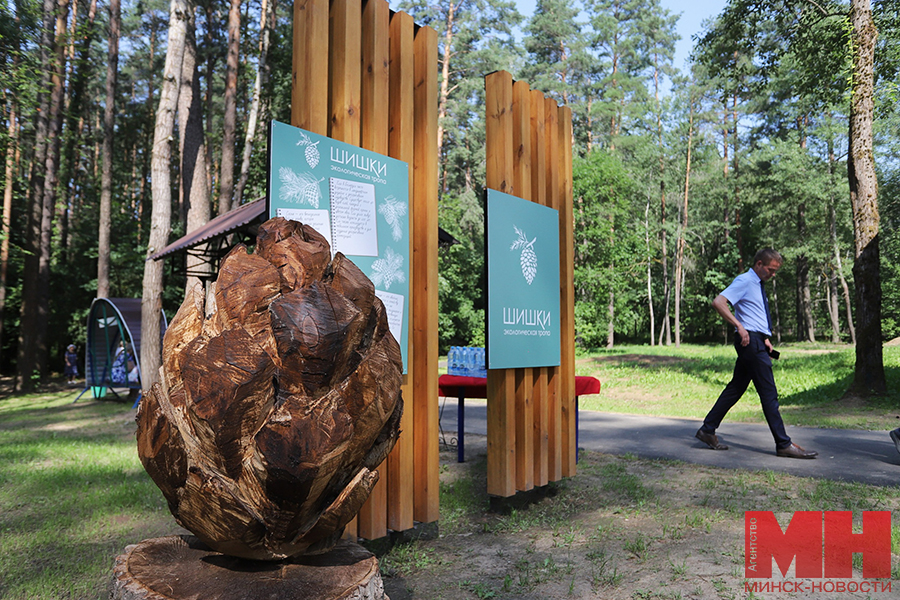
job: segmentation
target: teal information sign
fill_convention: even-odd
[[[409,298],[409,171],[407,163],[273,120],[269,129],[268,218],[280,217],[301,222],[312,227],[329,240],[332,253],[340,252],[352,260],[372,281],[386,309],[391,332],[400,345],[405,373],[407,369],[407,342]]]
[[[551,366],[560,366],[560,288],[559,215],[557,210],[493,190],[487,189],[487,305],[487,367],[491,369]]]

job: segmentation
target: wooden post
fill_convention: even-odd
[[[363,9],[362,22],[362,76],[360,110],[362,147],[381,154],[388,154],[389,104],[389,30],[390,10],[387,0],[367,0]],[[358,536],[368,539],[376,539],[387,535],[388,472],[387,465],[383,463],[379,468],[379,480],[359,513]]]
[[[329,23],[329,0],[297,0],[294,4],[294,18],[293,35],[291,124],[318,134],[327,135],[328,110],[327,106],[328,90]]]
[[[574,329],[572,242],[571,112],[522,82],[513,82],[508,72],[497,72],[486,76],[486,171],[487,187],[559,210],[561,277],[560,296],[561,366],[529,369],[488,370],[488,493],[497,496],[508,496],[575,474]]]
[[[532,369],[516,369],[515,430],[516,462],[516,490],[528,490],[534,487],[533,400],[534,385]],[[531,97],[529,85],[523,81],[516,81],[513,85],[513,171],[515,195],[524,199],[533,201],[532,187],[532,173]]]
[[[504,369],[489,369],[487,380],[488,494],[505,497],[515,494],[516,488],[515,468],[516,462],[515,431],[515,381],[514,370]],[[512,76],[507,72],[499,71],[486,76],[486,182],[488,187],[503,192],[513,194],[513,109]]]
[[[329,92],[330,102],[329,137],[358,146],[360,145],[360,109],[361,71],[361,0],[331,0],[330,29],[331,60],[329,62]]]
[[[534,415],[533,419],[534,455],[534,486],[546,486],[549,482],[548,472],[549,438],[549,404],[550,392],[548,388],[548,368],[541,368],[533,370],[533,401]],[[532,163],[531,176],[532,201],[544,206],[548,206],[548,198],[546,186],[547,171],[545,167],[547,154],[545,128],[544,96],[539,90],[531,90],[530,123]]]
[[[548,370],[548,410],[549,414],[548,433],[548,476],[550,481],[557,481],[562,478],[562,467],[563,447],[561,409],[562,399],[561,380],[558,367],[554,367]],[[560,210],[559,186],[560,174],[558,169],[560,150],[558,134],[558,108],[555,102],[549,98],[544,98],[545,118],[546,161],[547,167],[545,181],[546,185],[548,206],[555,209]]]
[[[332,50],[328,64],[328,85],[330,104],[328,124],[329,128],[329,137],[356,146],[360,146],[360,112],[359,108],[361,83],[361,0],[332,0],[329,22],[329,46]],[[358,522],[355,518],[345,528],[344,537],[351,540],[357,537]]]
[[[389,156],[414,165],[414,150],[414,21],[408,14],[400,12],[392,15],[390,26],[390,105]],[[388,459],[388,526],[395,531],[411,529],[414,524],[413,505],[414,483],[414,414],[415,404],[413,400],[414,380],[415,372],[409,368],[402,387],[404,402],[404,411],[401,423],[401,437]],[[409,174],[409,197],[413,200],[415,191],[415,171],[411,168]],[[408,356],[415,355],[414,340],[407,330],[408,341]],[[409,206],[411,223],[415,222],[415,203],[411,201]],[[416,293],[415,285],[410,285],[410,303],[414,304]],[[415,257],[410,252],[410,273],[415,272]]]
[[[380,479],[360,512],[356,532],[369,540],[387,535],[388,528],[398,531],[413,528],[415,518],[426,523],[438,519],[439,485],[437,378],[437,36],[432,28],[417,27],[408,13],[392,13],[386,0],[297,0],[294,5],[294,41],[291,121],[292,125],[405,161],[409,166],[410,280],[407,357],[409,370],[403,381],[402,393],[405,405],[399,442],[379,470]]]
[[[561,107],[559,113],[558,132],[559,164],[560,180],[559,184],[560,212],[560,264],[561,295],[560,299],[561,347],[561,386],[563,401],[563,456],[562,475],[568,477],[576,475],[577,443],[577,421],[575,395],[575,342],[574,319],[574,230],[572,164],[572,125],[571,110],[567,107]]]
[[[410,353],[411,370],[415,373],[413,392],[415,442],[415,462],[414,519],[420,522],[433,522],[439,519],[439,471],[434,466],[439,464],[438,374],[436,367],[438,363],[438,206],[437,91],[438,79],[437,34],[432,28],[418,28],[414,42],[415,157],[412,166],[415,176],[413,216],[410,220],[412,232],[412,280],[416,282],[413,300],[411,324],[414,353]]]

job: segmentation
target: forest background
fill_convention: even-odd
[[[726,342],[727,330],[708,302],[744,269],[758,248],[772,245],[785,256],[785,266],[768,287],[778,341],[855,342],[854,217],[847,171],[855,43],[850,2],[827,0],[730,0],[697,37],[684,68],[674,65],[677,17],[655,0],[537,0],[534,15],[526,18],[507,0],[402,1],[391,4],[439,34],[439,224],[461,242],[440,252],[440,345],[484,345],[484,74],[503,68],[573,110],[574,137],[576,335],[580,349],[611,348],[617,343]],[[0,150],[4,198],[0,261],[0,372],[18,372],[17,387],[27,390],[61,367],[66,344],[84,345],[86,313],[94,296],[146,297],[147,276],[161,278],[162,305],[170,319],[183,299],[186,280],[144,258],[214,216],[265,195],[267,121],[290,121],[292,5],[274,0],[107,0],[8,0],[0,6]],[[880,256],[880,340],[865,340],[878,345],[900,335],[900,1],[882,0],[871,3],[878,35],[874,50],[874,155],[879,185],[874,222]],[[173,57],[174,42],[184,49]]]

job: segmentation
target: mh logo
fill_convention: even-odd
[[[795,558],[795,577],[800,578],[851,578],[853,553],[858,552],[862,554],[864,578],[891,578],[891,511],[863,511],[863,532],[853,533],[852,511],[796,511],[784,532],[771,511],[746,511],[745,516],[745,578],[771,578],[773,557],[784,577]]]

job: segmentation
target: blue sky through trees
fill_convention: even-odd
[[[677,26],[677,31],[681,38],[676,47],[674,66],[682,70],[693,45],[692,36],[700,31],[703,21],[720,13],[726,5],[726,0],[661,0],[661,5],[675,15],[680,15]],[[532,17],[537,0],[516,0],[518,10],[527,18]]]

